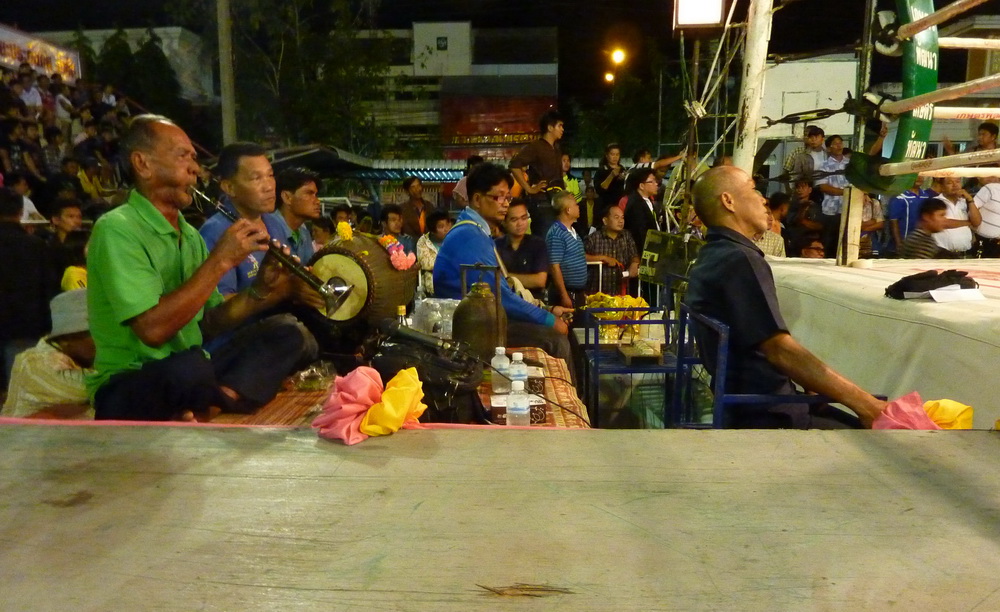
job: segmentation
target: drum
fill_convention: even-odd
[[[325,247],[314,255],[310,263],[313,273],[323,281],[337,275],[355,287],[343,304],[330,319],[335,322],[365,321],[375,326],[385,318],[397,318],[397,306],[409,304],[414,298],[417,285],[418,267],[415,263],[409,270],[399,271],[392,266],[388,252],[374,237],[358,232],[349,240],[335,238]]]

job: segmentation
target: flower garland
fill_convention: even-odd
[[[410,269],[416,262],[416,256],[412,253],[406,253],[403,245],[393,236],[389,235],[385,235],[378,239],[379,244],[383,246],[389,252],[390,261],[394,268],[401,271]]]

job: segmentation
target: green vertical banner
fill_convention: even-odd
[[[907,99],[937,90],[939,54],[937,27],[933,26],[902,42],[902,98]],[[934,105],[928,104],[902,114],[898,118],[890,162],[915,161],[925,157],[933,123]],[[846,174],[851,183],[863,189],[891,195],[901,193],[910,187],[916,179],[916,173],[885,178],[878,174],[878,165],[866,155],[853,155]],[[935,12],[933,0],[897,0],[898,22],[899,26],[918,20]]]

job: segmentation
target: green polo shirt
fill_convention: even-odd
[[[202,344],[202,336],[199,324],[204,314],[205,307],[167,343],[155,348],[144,344],[133,331],[128,321],[157,305],[161,297],[175,290],[194,274],[207,258],[208,250],[198,231],[181,217],[179,221],[180,231],[174,229],[164,216],[143,196],[133,189],[125,204],[103,215],[95,225],[88,249],[88,306],[90,327],[97,349],[94,371],[86,380],[88,393],[92,399],[99,388],[113,375],[119,372],[138,369],[144,364]],[[216,290],[206,304],[209,309],[224,300]]]

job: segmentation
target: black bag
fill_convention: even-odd
[[[483,380],[483,366],[479,360],[464,351],[430,347],[404,338],[393,337],[392,341],[384,341],[372,359],[371,366],[378,371],[385,384],[401,370],[415,366],[424,392],[423,402],[428,406],[420,420],[424,422],[469,423],[489,423],[477,389]]]
[[[885,295],[895,299],[904,299],[904,292],[920,293],[948,286],[957,284],[963,289],[978,288],[978,283],[972,278],[968,276],[968,272],[957,270],[947,270],[940,272],[932,270],[922,272],[904,277],[886,288]]]

